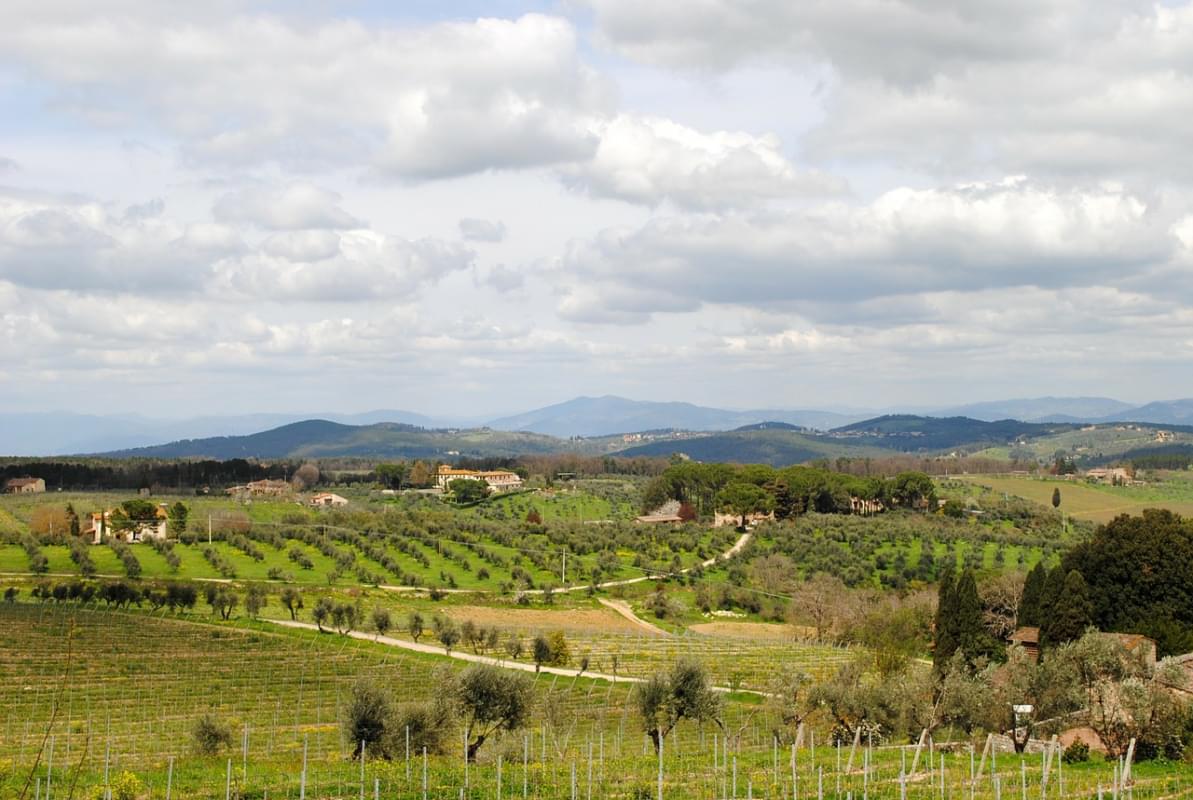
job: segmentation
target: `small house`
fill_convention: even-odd
[[[118,531],[113,528],[112,521],[114,510],[108,510],[101,512],[93,512],[90,516],[90,522],[81,530],[81,536],[90,537],[92,543],[98,545],[102,543],[105,536],[116,536],[132,543],[144,542],[151,539],[164,540],[168,538],[168,513],[165,504],[159,504],[156,509],[154,522],[146,522],[126,530]]]
[[[1024,626],[1018,628],[1009,638],[1011,645],[1020,645],[1033,661],[1038,661],[1040,653],[1039,638],[1040,640],[1040,628],[1033,626]]]
[[[18,494],[45,493],[46,489],[45,482],[43,478],[24,477],[11,479],[6,482],[4,487],[5,493]]]
[[[345,506],[350,502],[345,498],[339,495],[332,493],[323,492],[312,495],[308,501],[308,505],[315,507],[330,507]]]

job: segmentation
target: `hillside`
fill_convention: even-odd
[[[462,430],[430,430],[398,423],[381,423],[359,426],[346,425],[325,420],[308,420],[249,435],[185,440],[154,446],[104,453],[110,457],[189,458],[307,458],[330,457],[411,458],[508,457],[523,454],[557,452],[568,449],[567,444],[551,437],[528,433],[512,433],[482,429]]]
[[[990,422],[1011,419],[1028,422],[1076,422],[1103,419],[1132,409],[1131,404],[1105,397],[1040,397],[981,402],[934,411],[932,415],[940,417],[965,417]]]
[[[1169,401],[1153,402],[1145,405],[1128,409],[1105,417],[1098,421],[1113,422],[1141,422],[1164,425],[1193,425],[1193,399],[1180,399]]]
[[[695,431],[723,431],[761,422],[776,421],[803,427],[826,429],[856,420],[861,417],[816,410],[756,410],[736,411],[705,407],[683,402],[657,402],[637,401],[615,396],[581,397],[532,411],[491,421],[489,427],[500,430],[530,431],[562,437],[577,436],[592,437],[659,429],[675,429]]]
[[[840,439],[846,438],[884,449],[902,452],[929,452],[955,449],[976,450],[995,445],[1006,445],[1019,439],[1051,435],[1075,429],[1078,425],[1071,423],[1028,423],[1011,420],[986,422],[965,417],[938,418],[907,415],[888,415],[834,429],[828,436]]]
[[[889,450],[866,444],[841,441],[825,436],[806,433],[781,427],[749,427],[741,430],[697,436],[682,440],[666,440],[631,447],[620,452],[622,456],[669,456],[674,453],[681,453],[696,461],[707,462],[762,463],[777,466],[797,464],[820,458],[853,457],[880,457],[891,454]]]

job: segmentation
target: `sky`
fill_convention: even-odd
[[[601,393],[729,407],[813,408],[927,406],[1042,395],[1107,395],[1135,403],[1193,395],[1193,3],[1055,0],[564,0],[560,2],[335,2],[4,0],[0,19],[0,410],[181,415],[393,408],[439,415],[489,416]]]

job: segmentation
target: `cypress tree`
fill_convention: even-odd
[[[1040,612],[1040,607],[1047,571],[1041,560],[1027,574],[1018,610],[1017,621],[1018,626],[1039,626],[1041,617]]]
[[[938,673],[943,673],[958,646],[956,626],[956,591],[952,567],[945,567],[941,575],[938,590],[938,603],[934,623],[935,632],[933,658],[934,667]]]
[[[1039,604],[1037,608],[1037,624],[1043,626],[1053,613],[1062,593],[1066,573],[1061,566],[1057,566],[1048,571],[1041,590]]]
[[[1093,608],[1088,586],[1082,574],[1076,570],[1070,570],[1064,579],[1058,599],[1051,612],[1045,616],[1041,632],[1041,648],[1050,647],[1079,638],[1092,623]]]
[[[973,571],[966,569],[957,583],[954,615],[957,646],[964,654],[967,661],[971,663],[980,656],[993,656],[996,649],[995,643],[983,625],[983,606],[979,596]]]

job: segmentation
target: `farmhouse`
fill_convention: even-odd
[[[315,507],[331,507],[348,505],[349,501],[345,498],[339,495],[332,493],[323,492],[312,495],[308,501],[308,505]]]
[[[1150,667],[1154,667],[1156,663],[1156,644],[1154,640],[1140,634],[1122,633],[1103,633],[1099,635],[1116,641],[1130,654]],[[1038,627],[1026,626],[1017,629],[1009,638],[1009,643],[1021,645],[1026,653],[1034,660],[1038,660],[1040,653],[1040,631]]]
[[[721,527],[729,526],[736,527],[742,524],[742,516],[738,514],[728,513],[724,513],[717,511],[714,515],[714,527]],[[773,512],[756,512],[745,515],[745,523],[747,527],[766,521],[772,521],[776,518]]]
[[[1022,646],[1027,655],[1034,661],[1038,661],[1040,652],[1039,643],[1039,628],[1034,626],[1025,626],[1019,628],[1009,637],[1009,641],[1012,645],[1017,644]]]
[[[884,511],[885,507],[881,500],[875,499],[865,499],[851,495],[850,501],[852,513],[860,515],[871,515],[880,513]]]
[[[1113,468],[1101,468],[1088,470],[1085,474],[1085,478],[1104,483],[1119,485],[1133,482],[1134,475],[1127,469],[1120,467]]]
[[[636,517],[635,522],[643,524],[680,524],[684,521],[678,514],[672,513],[656,513],[654,514],[649,514]]]
[[[521,477],[516,473],[507,470],[481,471],[454,468],[449,465],[439,465],[436,478],[437,486],[441,489],[446,489],[449,483],[453,480],[463,479],[484,481],[490,488],[496,491],[503,491],[521,488],[523,482]]]
[[[26,477],[10,479],[6,482],[4,487],[5,493],[15,494],[38,493],[44,493],[46,490],[44,479],[40,478]]]
[[[289,495],[293,489],[287,481],[266,479],[251,482],[244,485],[230,487],[226,490],[227,494],[241,498],[262,497],[277,497]]]
[[[82,536],[91,538],[92,544],[101,545],[105,536],[119,537],[133,543],[142,542],[152,539],[166,540],[168,531],[168,516],[165,504],[158,504],[155,514],[155,523],[143,523],[139,526],[125,531],[118,531],[113,528],[112,522],[113,510],[91,513],[90,522],[81,532]]]

